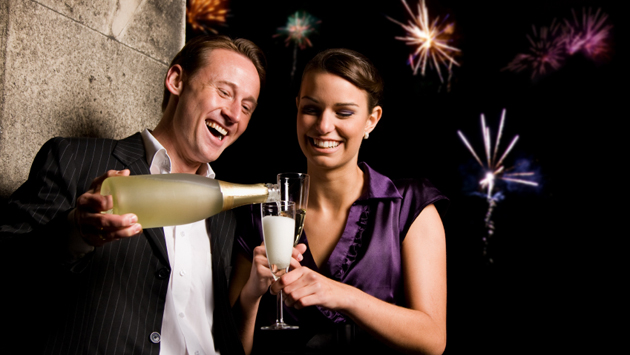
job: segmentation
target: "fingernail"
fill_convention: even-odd
[[[298,258],[297,259],[298,261],[302,261],[303,259],[303,258],[302,254],[298,254]]]
[[[136,224],[134,230],[136,234],[141,232],[142,230],[142,226],[140,224]]]
[[[136,215],[133,215],[130,220],[130,224],[133,224],[138,222],[138,219]]]

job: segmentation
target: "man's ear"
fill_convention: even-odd
[[[166,77],[165,81],[165,85],[167,89],[173,95],[180,95],[183,88],[183,75],[184,77],[183,69],[180,65],[176,64],[169,68]]]

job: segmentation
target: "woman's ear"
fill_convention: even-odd
[[[168,71],[166,76],[165,83],[167,90],[173,95],[179,96],[183,88],[183,75],[184,77],[183,69],[180,65],[176,64],[171,67]]]
[[[382,107],[380,106],[375,106],[372,110],[372,111],[366,123],[365,132],[367,133],[371,133],[374,129],[379,121],[380,121],[382,114]]]

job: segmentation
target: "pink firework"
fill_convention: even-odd
[[[580,52],[592,59],[597,59],[605,56],[609,49],[608,40],[612,25],[607,23],[608,15],[604,13],[600,13],[600,8],[593,14],[590,7],[587,12],[584,8],[582,12],[581,22],[578,18],[574,10],[572,8],[573,21],[565,20],[565,25],[563,29],[563,39],[567,53],[570,55]]]
[[[550,26],[541,26],[539,30],[532,24],[532,35],[526,35],[530,45],[528,53],[517,54],[516,57],[502,70],[508,70],[516,72],[520,72],[526,69],[530,70],[532,79],[538,76],[544,75],[561,67],[565,58],[564,38],[560,34],[560,27],[554,19]]]

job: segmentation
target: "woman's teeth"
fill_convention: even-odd
[[[220,139],[218,140],[222,140],[225,135],[227,135],[227,130],[225,130],[225,129],[214,122],[210,121],[206,121],[206,125],[210,128],[211,128],[215,131],[221,135],[216,136]]]
[[[322,148],[332,148],[337,147],[340,143],[337,141],[325,140],[313,139],[313,142],[315,146]]]

